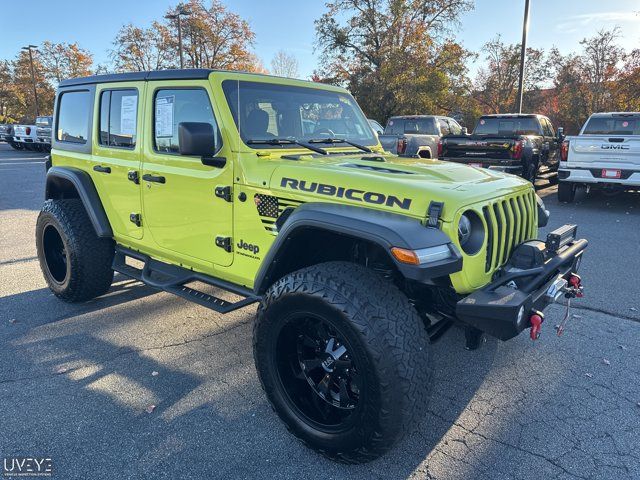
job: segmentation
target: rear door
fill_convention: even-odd
[[[146,117],[150,123],[147,128],[142,175],[142,183],[144,215],[143,220],[155,243],[160,249],[188,265],[215,264],[225,266],[232,264],[233,254],[216,245],[216,238],[230,238],[232,231],[232,202],[216,196],[216,187],[231,187],[233,183],[233,163],[230,149],[222,140],[217,120],[220,116],[218,106],[214,104],[209,81],[197,81],[149,82],[146,95]],[[228,160],[222,168],[204,165],[201,158],[179,155],[178,125],[183,122],[206,122],[211,124],[216,134],[216,150],[211,156],[224,157]]]
[[[143,109],[145,82],[124,82],[116,84],[100,85],[96,88],[94,115],[94,123],[96,131],[93,137],[93,151],[90,173],[105,208],[108,213],[110,222],[115,234],[138,239],[143,238],[143,231],[138,217],[141,213],[141,201],[139,175],[141,160],[141,146],[138,140],[143,123]]]

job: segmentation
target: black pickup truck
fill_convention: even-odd
[[[496,115],[485,115],[480,118],[472,134],[468,135],[449,135],[442,137],[438,145],[438,158],[442,160],[464,163],[474,166],[498,170],[518,175],[532,182],[541,175],[547,178],[553,183],[557,181],[557,173],[559,162],[559,150],[564,137],[561,127],[556,134],[553,126],[547,117],[535,114],[500,114]]]

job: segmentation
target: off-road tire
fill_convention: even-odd
[[[576,190],[576,184],[569,182],[559,182],[558,187],[558,200],[563,203],[571,203],[574,201]]]
[[[296,271],[282,278],[269,288],[259,306],[253,333],[254,360],[261,383],[271,405],[290,431],[307,445],[329,458],[345,463],[363,463],[379,457],[404,435],[414,429],[426,411],[432,384],[431,348],[424,324],[406,296],[394,285],[369,269],[347,262],[329,262]],[[275,359],[275,346],[278,335],[289,315],[301,310],[331,317],[340,327],[358,355],[367,361],[358,368],[366,377],[361,414],[347,431],[336,433],[319,430],[309,423],[293,405],[284,388]]]
[[[538,176],[539,168],[539,163],[537,159],[530,159],[524,163],[523,168],[523,178],[535,185],[536,180]]]
[[[17,142],[9,142],[9,145],[14,149],[20,151],[20,150],[24,150],[24,148],[22,144]]]
[[[36,247],[41,268],[51,291],[58,297],[67,302],[79,302],[91,299],[107,292],[113,280],[112,262],[114,254],[114,243],[112,239],[98,237],[80,199],[66,199],[64,200],[46,200],[38,218],[36,228]],[[66,252],[62,260],[66,266],[64,272],[58,271],[54,273],[53,264],[55,260],[47,257],[47,242],[58,242],[57,233]],[[51,262],[52,268],[48,267]]]

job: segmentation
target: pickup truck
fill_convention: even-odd
[[[8,143],[11,147],[17,150],[21,150],[23,148],[21,144],[14,142],[13,137],[13,125],[9,124],[0,124],[0,141],[4,141]]]
[[[37,128],[36,125],[15,125],[13,129],[13,140],[14,142],[22,145],[25,149],[30,150],[40,150],[40,148],[36,142],[36,132]]]
[[[593,187],[599,188],[606,194],[615,194],[630,188],[640,186],[640,113],[609,112],[611,113],[595,113],[589,118],[577,136],[567,137],[562,144],[559,174],[558,197],[561,202],[573,202],[578,186],[586,186],[587,192]]]
[[[36,143],[39,148],[43,151],[48,152],[51,150],[51,138],[52,124],[53,116],[42,116],[36,118]]]
[[[437,158],[519,175],[533,183],[541,173],[553,183],[558,180],[554,172],[558,170],[559,156],[559,147],[563,139],[563,130],[559,128],[557,134],[548,118],[538,114],[499,114],[495,115],[482,115],[471,135],[450,135],[442,138],[438,146]]]
[[[441,116],[425,115],[417,115],[413,116],[401,116],[391,117],[388,121],[383,134],[378,136],[384,150],[405,157],[436,158],[438,141],[442,136],[451,134],[459,135],[467,132],[453,118]]]

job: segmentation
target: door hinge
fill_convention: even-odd
[[[136,226],[140,227],[142,223],[141,214],[139,213],[131,213],[130,216],[130,221],[136,225]]]
[[[217,236],[215,240],[215,242],[216,246],[221,248],[228,252],[232,252],[232,248],[231,237],[227,237]]]
[[[129,170],[127,176],[129,181],[131,181],[136,184],[139,184],[140,182],[139,174],[138,171],[132,170],[130,172]]]
[[[232,202],[232,191],[231,186],[217,186],[215,189],[215,196],[219,198],[221,198],[228,202]]]

